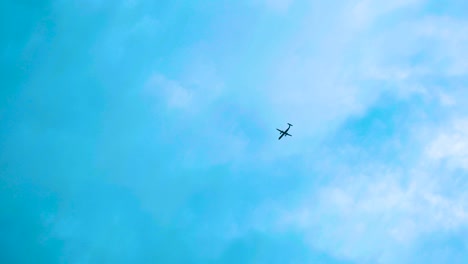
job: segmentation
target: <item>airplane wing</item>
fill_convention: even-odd
[[[291,135],[289,135],[291,134],[285,132],[284,134],[289,136],[293,136]]]
[[[279,129],[277,129],[279,132],[284,133],[285,133],[285,132]]]

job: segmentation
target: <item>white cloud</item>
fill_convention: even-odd
[[[444,105],[453,105],[453,95],[442,87],[429,85],[424,81],[429,77],[436,76],[442,79],[465,72],[466,22],[437,17],[409,18],[387,22],[381,30],[377,24],[382,16],[391,15],[393,11],[415,7],[422,1],[399,1],[390,3],[374,1],[349,2],[342,8],[330,7],[330,10],[311,11],[310,19],[305,19],[304,26],[277,57],[270,70],[271,81],[265,85],[264,94],[271,110],[271,117],[276,124],[286,121],[295,124],[294,141],[287,145],[277,145],[259,151],[278,159],[305,150],[319,133],[323,135],[334,129],[351,116],[360,114],[368,110],[382,93],[388,91],[404,96],[419,94],[438,97]],[[423,235],[460,229],[468,226],[468,195],[464,192],[467,180],[458,178],[452,170],[448,170],[441,164],[448,159],[454,168],[468,169],[468,125],[457,125],[451,130],[445,130],[424,142],[429,148],[413,155],[416,162],[408,167],[372,167],[373,160],[362,161],[360,165],[366,169],[349,171],[339,169],[341,160],[332,160],[328,173],[335,178],[321,187],[313,186],[310,192],[293,206],[273,204],[259,209],[263,214],[255,215],[255,228],[266,230],[271,223],[274,230],[297,229],[306,235],[312,247],[319,248],[334,255],[361,262],[393,263],[402,251],[409,250]],[[247,144],[244,138],[233,137],[225,132],[219,132],[215,141],[236,142],[236,146],[225,146],[228,153],[221,157],[215,157],[215,152],[205,156],[216,162],[224,162],[243,155]],[[197,83],[199,74],[191,74],[192,83]],[[401,151],[418,152],[409,145]],[[186,154],[197,161],[197,153]],[[350,6],[356,8],[346,16]],[[196,96],[197,92],[192,92],[192,101]],[[274,163],[274,159],[262,157]],[[416,132],[414,140],[427,140],[417,138]],[[261,215],[270,216],[266,220]],[[277,212],[274,218],[271,211]]]
[[[370,7],[376,2],[362,1],[345,21],[337,19],[326,34],[320,35],[312,31],[302,31],[300,36],[293,40],[289,50],[278,62],[269,89],[269,99],[277,116],[287,120],[293,118],[302,125],[301,132],[311,136],[295,137],[306,146],[318,131],[330,131],[348,117],[367,111],[382,92],[389,91],[404,97],[415,93],[431,99],[437,99],[445,107],[461,106],[464,99],[445,87],[427,81],[435,76],[440,80],[447,80],[467,73],[466,63],[468,40],[466,21],[437,17],[425,17],[421,19],[402,19],[380,30],[373,29],[373,24],[382,14],[421,2],[417,1],[407,1],[377,10]],[[293,228],[307,235],[312,247],[321,249],[334,255],[359,262],[384,263],[405,262],[400,257],[424,236],[439,233],[461,230],[468,227],[468,179],[463,175],[457,175],[456,169],[468,170],[468,120],[458,119],[448,128],[427,127],[420,129],[413,127],[414,146],[410,140],[402,151],[413,152],[416,162],[409,166],[378,168],[368,165],[364,170],[340,170],[331,166],[327,172],[332,176],[331,182],[322,187],[312,186],[310,193],[292,209],[286,205],[271,209],[277,212],[274,229],[280,231]],[[373,164],[375,160],[366,160],[354,165]],[[416,141],[426,146],[418,152]],[[352,16],[361,16],[362,20],[352,22]],[[335,159],[332,163],[339,168],[341,160]],[[449,117],[457,112],[448,112]],[[435,133],[426,133],[435,129]]]
[[[204,111],[208,111],[215,103],[226,95],[226,91],[225,86],[212,63],[200,56],[194,56],[189,59],[190,63],[186,63],[180,72],[177,76],[177,80],[167,78],[165,75],[157,71],[151,74],[146,81],[145,86],[145,93],[154,97],[159,101],[161,100],[165,101],[167,107],[174,109],[184,110],[186,115],[196,116]]]
[[[349,14],[352,20],[348,21],[355,26],[360,27],[366,27],[372,24],[379,17],[397,10],[401,9],[415,6],[424,1],[420,0],[400,0],[392,1],[370,0],[361,0],[359,1],[351,1],[351,6]]]
[[[457,104],[457,100],[454,97],[443,92],[440,92],[439,95],[439,99],[442,105],[445,106],[453,106]]]
[[[367,175],[347,177],[328,186],[320,189],[319,193],[313,193],[307,198],[295,209],[291,211],[283,211],[277,222],[276,230],[295,229],[305,234],[312,247],[320,249],[339,257],[360,262],[392,263],[399,253],[404,252],[422,236],[430,233],[457,230],[468,226],[468,196],[459,189],[455,195],[443,194],[438,188],[438,184],[444,183],[423,172],[418,175],[404,175],[410,178],[408,184],[404,184],[403,175],[397,175],[376,171]]]
[[[163,103],[167,111],[178,111],[182,117],[183,123],[179,125],[174,123],[172,127],[165,128],[171,130],[181,130],[182,128],[187,131],[180,140],[186,140],[190,138],[187,144],[183,144],[180,148],[181,166],[192,168],[202,167],[228,163],[232,165],[246,156],[246,149],[250,141],[246,135],[234,124],[229,123],[229,120],[222,120],[220,111],[224,110],[217,101],[223,96],[222,83],[219,82],[211,68],[206,65],[204,67],[197,67],[190,71],[183,77],[184,81],[176,81],[168,79],[163,75],[159,73],[152,74],[146,82],[144,94],[149,95],[156,100],[156,106],[159,107]],[[162,111],[159,108],[155,111]],[[176,115],[175,119],[179,120]]]
[[[445,161],[449,163],[450,166],[457,168],[461,168],[468,171],[468,119],[459,119],[452,122],[452,126],[446,129],[431,142],[426,151],[429,158],[433,161],[437,162],[441,162]]]
[[[407,146],[401,151],[414,152],[415,161],[406,165],[371,165],[377,163],[374,159],[363,160],[351,167],[339,168],[344,161],[338,159],[334,159],[335,168],[328,169],[329,181],[322,186],[318,186],[312,181],[310,192],[301,198],[295,205],[278,205],[270,207],[270,211],[276,211],[276,217],[270,218],[271,229],[280,232],[291,229],[304,233],[312,248],[317,248],[338,257],[362,263],[408,263],[403,256],[410,253],[415,244],[433,234],[452,233],[468,228],[468,177],[457,169],[468,170],[467,164],[468,156],[468,119],[460,118],[441,128],[435,128],[431,125],[413,130],[413,138],[407,141]],[[433,130],[432,134],[426,134],[428,130]],[[418,144],[417,137],[422,137]]]
[[[169,91],[167,91],[169,95],[168,98],[168,103],[170,107],[183,108],[189,107],[191,102],[192,96],[190,92],[186,89],[183,88],[179,86],[175,86]]]
[[[166,79],[163,75],[156,73],[150,77],[146,85],[146,91],[154,96],[158,98],[161,97],[165,100],[167,107],[171,108],[182,109],[187,109],[193,106],[193,92],[181,86],[178,82],[171,80]]]
[[[431,94],[440,87],[431,87],[426,80],[430,78],[450,78],[455,75],[460,76],[467,72],[466,63],[468,40],[466,21],[433,16],[425,16],[406,17],[396,11],[405,10],[412,14],[419,8],[423,7],[424,1],[369,1],[349,1],[341,6],[330,6],[314,4],[297,33],[291,40],[283,52],[277,55],[277,59],[270,69],[271,81],[265,85],[265,96],[278,120],[293,120],[297,123],[306,125],[302,127],[304,138],[316,137],[321,133],[327,133],[343,120],[366,111],[383,92],[391,92],[404,97],[414,94]],[[355,19],[364,19],[364,23]],[[443,101],[450,105],[450,100]]]

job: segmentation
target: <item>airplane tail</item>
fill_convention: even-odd
[[[292,124],[288,123],[287,122],[288,125],[293,126]]]

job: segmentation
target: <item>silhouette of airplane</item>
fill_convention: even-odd
[[[289,136],[293,136],[287,133],[290,128],[292,125],[288,123],[287,124],[289,125],[287,129],[284,131],[283,131],[279,129],[277,129],[281,134],[279,138],[277,139],[279,140],[285,135]]]

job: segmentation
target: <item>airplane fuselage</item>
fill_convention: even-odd
[[[288,136],[293,136],[291,135],[288,133],[287,133],[292,125],[288,123],[288,128],[284,131],[283,131],[279,129],[277,129],[281,134],[279,138],[277,139],[280,140],[283,136],[287,135]]]

